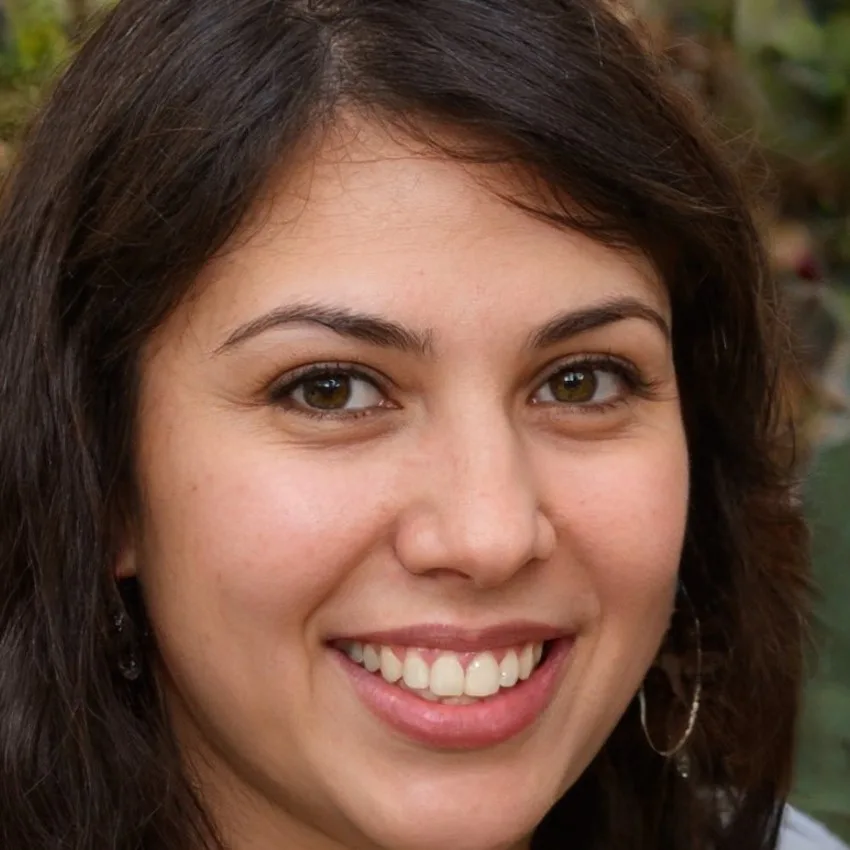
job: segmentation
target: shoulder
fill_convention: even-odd
[[[846,845],[819,823],[801,812],[789,806],[785,810],[777,850],[850,850]]]

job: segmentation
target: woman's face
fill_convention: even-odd
[[[633,698],[667,628],[685,527],[689,470],[669,336],[669,301],[649,265],[534,218],[497,197],[518,189],[503,172],[437,160],[364,127],[345,138],[338,134],[272,190],[249,231],[205,271],[195,293],[156,334],[144,356],[137,465],[143,508],[118,574],[141,576],[160,653],[157,666],[178,736],[202,782],[205,797],[235,850],[336,847],[476,850],[521,847],[547,810],[584,770]]]

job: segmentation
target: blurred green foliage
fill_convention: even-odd
[[[54,0],[6,0],[4,11],[6,36],[0,55],[0,139],[13,139],[31,114],[45,84],[70,54],[70,45],[61,8]]]
[[[825,448],[818,456],[807,485],[807,503],[814,536],[814,552],[819,596],[817,634],[820,651],[816,674],[809,687],[806,703],[806,716],[801,735],[795,802],[822,820],[846,840],[850,840],[850,616],[850,512],[850,441]]]
[[[837,217],[842,225],[834,232],[834,260],[850,264],[850,8],[842,9],[832,5],[774,0],[736,0],[733,33],[745,67],[753,74],[763,95],[755,112],[763,143],[771,150],[792,160],[807,177],[811,203],[810,213]]]
[[[830,261],[850,268],[850,0],[644,0],[645,11],[657,22],[661,22],[666,43],[701,98],[706,100],[732,135],[755,135],[778,179],[781,193],[779,212],[814,220],[821,230]]]
[[[10,85],[29,84],[40,84],[46,81],[69,54],[69,42],[64,21],[60,12],[60,7],[52,0],[7,0],[6,5],[7,24],[10,36],[0,56],[0,84]]]

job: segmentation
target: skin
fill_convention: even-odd
[[[203,274],[194,293],[158,331],[144,355],[137,465],[143,507],[117,572],[141,578],[159,648],[157,668],[178,735],[215,817],[234,850],[365,848],[485,850],[525,847],[537,822],[586,767],[633,698],[668,626],[685,527],[689,467],[669,339],[654,320],[630,317],[538,348],[528,339],[559,315],[625,298],[670,323],[669,302],[650,265],[533,218],[495,195],[521,191],[504,170],[446,162],[362,124],[339,129],[275,183],[250,226]],[[377,720],[360,702],[327,640],[427,622],[474,629],[516,620],[542,622],[575,633],[575,644],[548,709],[521,736],[497,746],[466,752],[439,751],[409,740]],[[402,350],[345,336],[308,321],[279,326],[234,343],[240,329],[271,311],[298,304],[353,310],[396,322],[420,336],[427,350]],[[269,397],[295,368],[325,362],[361,364],[381,389],[357,380],[353,399],[367,414],[317,419],[298,411],[304,395]],[[636,369],[650,386],[639,390],[599,364],[593,404],[557,402],[548,382],[553,371],[589,355],[614,357]]]

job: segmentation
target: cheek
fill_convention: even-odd
[[[665,627],[669,612],[671,589],[675,587],[679,567],[687,517],[688,495],[688,457],[683,435],[672,434],[669,440],[634,442],[624,441],[591,454],[576,453],[564,462],[568,469],[560,469],[557,512],[564,546],[600,605],[600,620],[611,629],[623,632],[623,640],[641,639],[642,633],[650,640]]]
[[[571,592],[593,600],[593,613],[579,639],[569,680],[565,746],[573,748],[572,771],[582,769],[602,745],[636,693],[657,652],[667,628],[674,598],[686,522],[688,494],[688,463],[684,437],[673,432],[667,440],[621,441],[570,454],[549,467],[552,497],[564,562],[568,565]],[[579,775],[571,772],[567,784]]]
[[[148,507],[143,578],[157,625],[183,640],[193,636],[200,647],[225,632],[234,649],[243,641],[262,640],[263,635],[301,632],[309,627],[311,613],[343,586],[369,551],[373,550],[391,522],[389,511],[391,482],[382,480],[382,465],[371,464],[369,476],[359,475],[350,463],[288,452],[285,447],[241,440],[228,447],[224,431],[218,431],[214,442],[195,437],[190,444],[152,452],[144,484]],[[181,625],[195,611],[204,617],[194,630]]]

